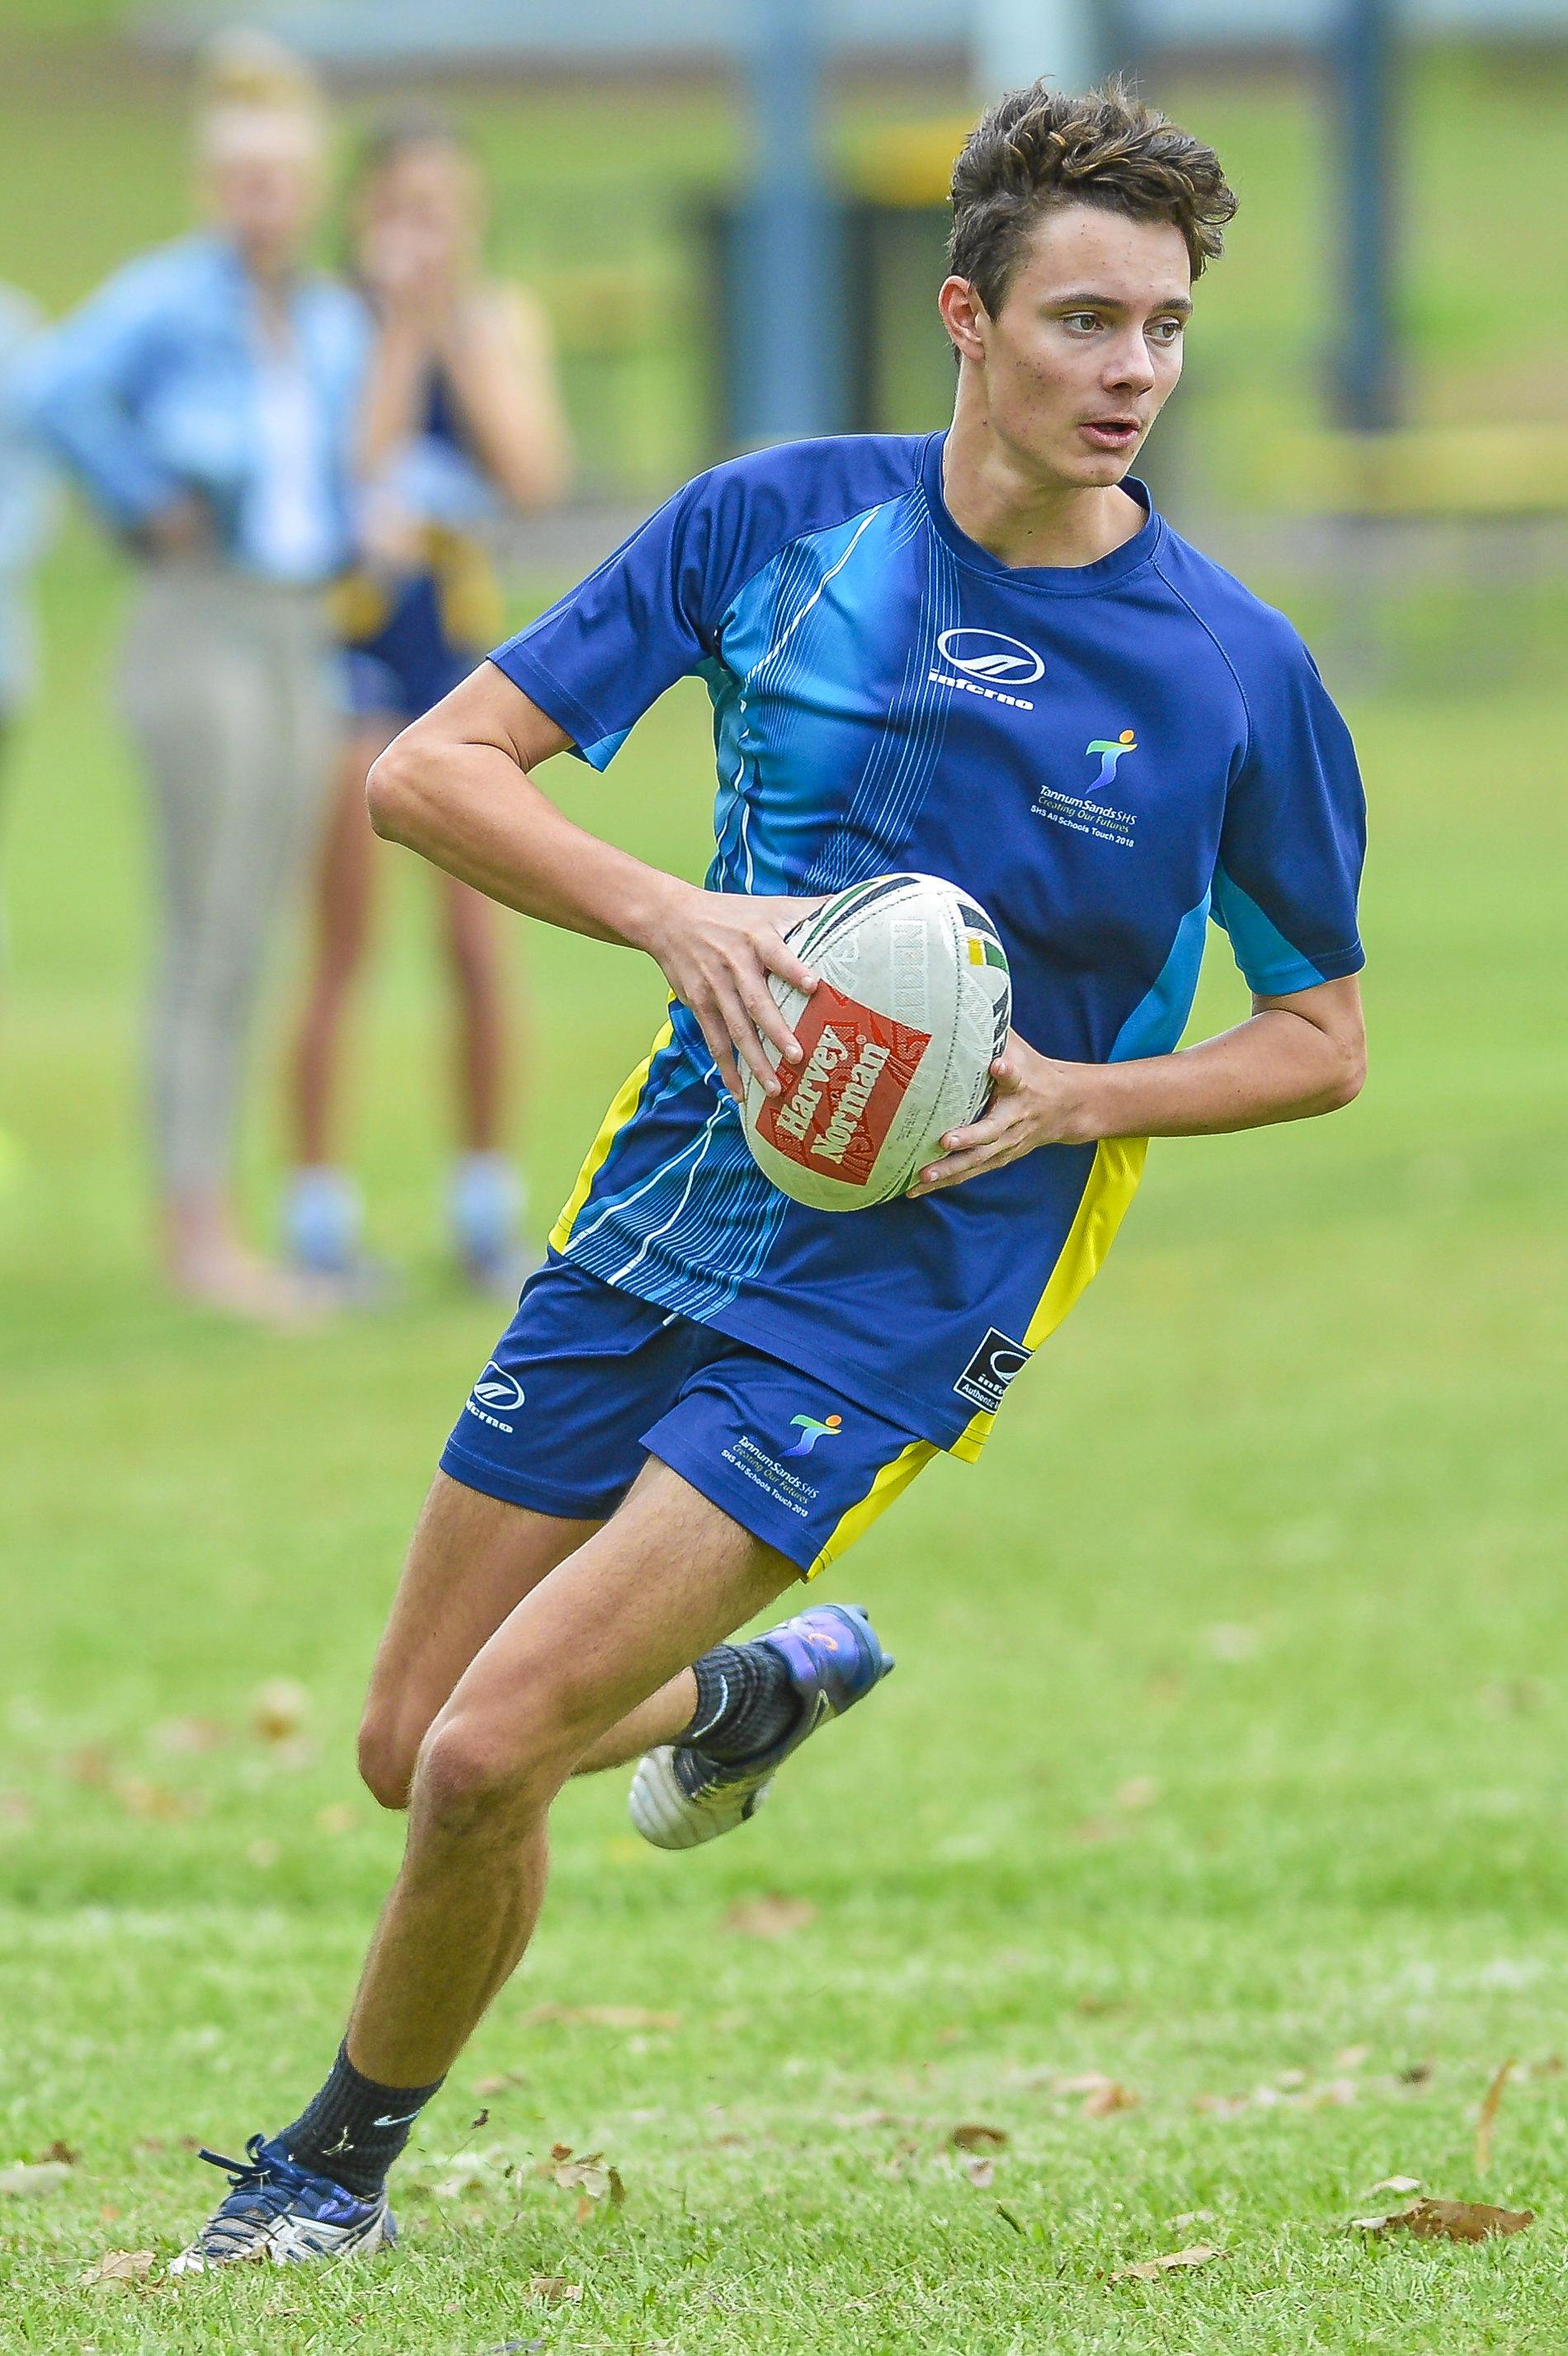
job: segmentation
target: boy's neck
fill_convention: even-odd
[[[1141,504],[1119,486],[1082,486],[1029,471],[997,435],[980,401],[966,397],[963,385],[944,445],[943,491],[947,509],[961,531],[1008,567],[1078,568],[1102,560],[1135,536],[1147,519]]]

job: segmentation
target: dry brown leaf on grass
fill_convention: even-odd
[[[756,1898],[735,1901],[722,1918],[721,1928],[735,1934],[763,1938],[775,1938],[789,1935],[811,1924],[816,1920],[817,1909],[810,1901],[780,1893],[766,1893]]]
[[[147,1738],[149,1746],[168,1755],[190,1755],[207,1752],[221,1746],[230,1739],[230,1729],[223,1722],[208,1717],[185,1716],[161,1721],[150,1730]]]
[[[107,2252],[85,2270],[79,2278],[83,2287],[128,2287],[145,2279],[155,2262],[155,2251],[147,2250]]]
[[[251,1724],[253,1732],[264,1741],[276,1744],[285,1743],[301,1734],[310,1712],[310,1699],[305,1688],[295,1680],[280,1677],[264,1681],[253,1693],[251,1708]]]
[[[1102,2119],[1138,2106],[1141,2098],[1136,2090],[1112,2080],[1086,2094],[1082,2107],[1082,2115],[1086,2118]]]
[[[1445,2239],[1464,2243],[1478,2243],[1490,2238],[1518,2233],[1535,2221],[1534,2211],[1509,2211],[1481,2203],[1426,2198],[1403,2210],[1381,2216],[1356,2219],[1349,2229],[1380,2235],[1402,2230],[1421,2238]]]
[[[112,1788],[127,1813],[142,1820],[173,1822],[202,1814],[207,1804],[205,1795],[197,1792],[179,1793],[149,1778],[132,1775],[119,1778]]]
[[[80,2157],[80,2150],[60,2138],[56,2138],[37,2156],[39,2164],[57,2164],[70,2168],[76,2166]]]
[[[1515,2066],[1515,2057],[1510,2057],[1502,2062],[1492,2077],[1481,2104],[1477,2118],[1475,2151],[1475,2169],[1477,2178],[1484,2177],[1489,2169],[1496,2120],[1509,2077]]]
[[[473,2092],[479,2097],[494,2097],[514,2090],[527,2083],[523,2072],[509,2072],[486,2076],[474,2083]]]
[[[1224,2254],[1217,2246],[1195,2244],[1113,2271],[1106,2278],[1111,2284],[1130,2279],[1153,2283],[1176,2271],[1192,2269]]]
[[[48,2194],[63,2187],[70,2175],[70,2162],[50,2159],[34,2163],[20,2163],[0,2169],[0,2195],[15,2197],[37,2197]]]
[[[655,2030],[677,2030],[682,2025],[682,2016],[677,2012],[615,2005],[591,2005],[577,2007],[556,2003],[544,2003],[522,2015],[522,2027],[580,2026],[623,2031]]]
[[[968,2152],[999,2149],[1007,2145],[1009,2139],[1008,2131],[992,2126],[974,2123],[960,2125],[952,2129],[949,2140],[958,2149]]]
[[[626,2196],[624,2182],[617,2169],[604,2162],[602,2153],[594,2152],[576,2157],[569,2146],[555,2144],[547,2160],[537,2164],[536,2171],[565,2190],[575,2190],[579,2195],[574,2219],[580,2225],[589,2220],[598,2203],[607,2200],[612,2207],[623,2206]]]
[[[1202,2093],[1193,2097],[1193,2108],[1197,2112],[1222,2119],[1233,2118],[1246,2112],[1252,2105],[1252,2096],[1244,2094],[1221,2094]]]
[[[530,2298],[550,2305],[581,2303],[584,2295],[584,2287],[563,2277],[548,2276],[536,2276],[529,2278],[527,2293]]]

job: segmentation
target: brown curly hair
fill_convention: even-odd
[[[1117,78],[1080,97],[1051,89],[1043,80],[1002,96],[970,134],[955,165],[951,192],[953,223],[948,248],[950,271],[972,284],[988,313],[996,317],[1039,219],[1051,209],[1076,203],[1098,206],[1135,220],[1168,222],[1181,230],[1194,279],[1222,249],[1222,230],[1238,206],[1214,151],[1136,99]]]

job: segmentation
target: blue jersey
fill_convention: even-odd
[[[639,716],[677,676],[697,672],[713,700],[719,780],[709,888],[752,894],[819,894],[894,869],[940,874],[975,895],[994,917],[1011,962],[1016,1030],[1048,1056],[1096,1063],[1174,1050],[1191,1006],[1209,919],[1221,923],[1254,991],[1293,992],[1360,968],[1356,898],[1364,835],[1362,794],[1349,736],[1295,629],[1147,510],[1142,529],[1106,558],[1078,569],[1009,568],[964,535],[944,504],[941,436],[838,438],[775,448],[727,464],[688,484],[595,573],[492,659],[602,768]],[[593,1275],[772,1354],[962,1457],[976,1453],[1009,1382],[1099,1267],[1139,1179],[1145,1141],[1051,1146],[938,1195],[835,1215],[794,1204],[758,1172],[695,1021],[681,1006],[614,1103],[550,1242]]]

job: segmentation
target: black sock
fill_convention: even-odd
[[[392,2088],[365,2078],[348,2060],[346,2045],[340,2048],[328,2079],[297,2120],[277,2138],[299,2166],[334,2180],[357,2198],[369,2200],[379,2194],[389,2170],[405,2147],[418,2114],[444,2081],[416,2088]]]
[[[768,1749],[792,1731],[803,1706],[779,1653],[760,1642],[740,1645],[720,1645],[703,1655],[694,1665],[699,1701],[692,1720],[678,1740],[722,1764],[739,1764]]]

